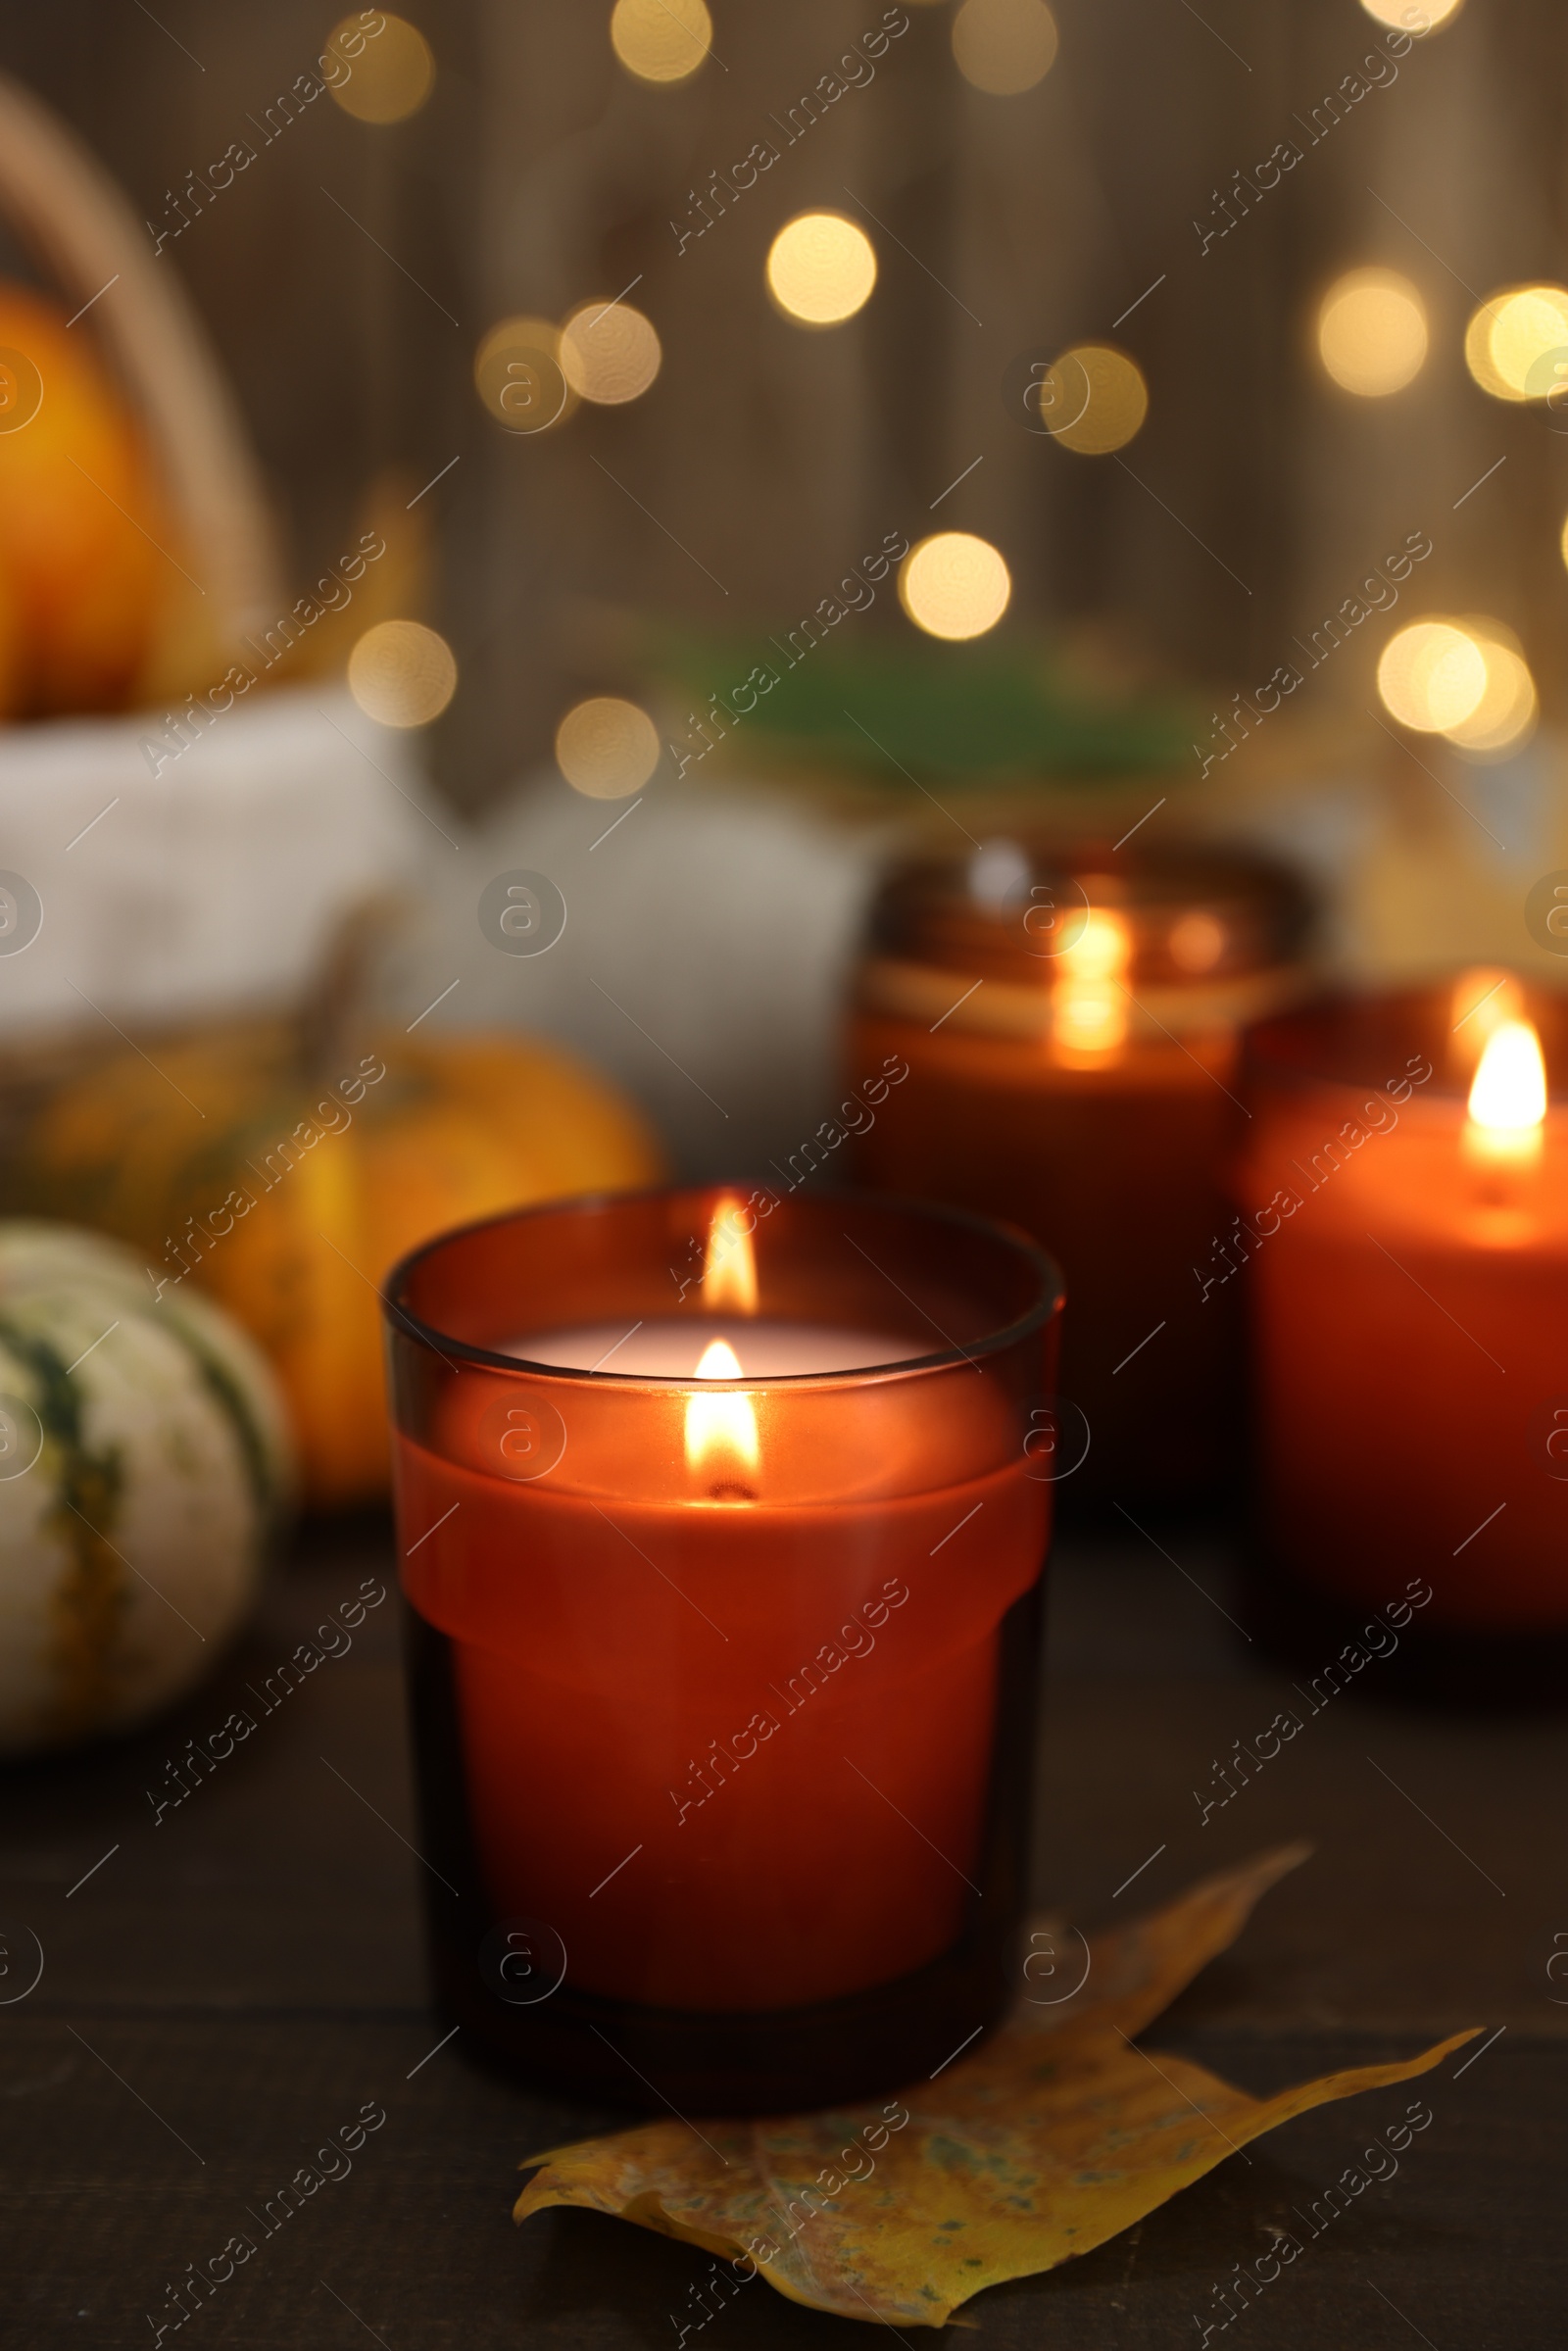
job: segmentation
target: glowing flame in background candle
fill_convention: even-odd
[[[1131,959],[1131,942],[1126,923],[1116,912],[1092,907],[1079,937],[1059,956],[1059,973],[1053,999],[1053,1038],[1058,1056],[1075,1060],[1098,1060],[1121,1048],[1127,1035],[1127,995],[1121,983]]]
[[[758,1309],[759,1289],[755,1255],[750,1233],[744,1221],[743,1203],[728,1196],[717,1202],[710,1224],[702,1287],[705,1310],[713,1314],[729,1308],[746,1315],[754,1315]],[[707,1357],[699,1368],[703,1376],[741,1376],[738,1362],[730,1373],[716,1374],[707,1368]]]
[[[688,1469],[698,1473],[717,1467],[757,1469],[760,1456],[755,1405],[748,1394],[694,1392],[688,1397],[685,1421],[685,1450]],[[695,1371],[698,1379],[732,1380],[743,1377],[741,1364],[732,1347],[722,1339],[714,1339],[705,1350]],[[750,1497],[750,1490],[732,1479],[711,1489],[717,1497]]]
[[[1533,1165],[1541,1155],[1547,1103],[1546,1076],[1538,1033],[1527,1020],[1507,1020],[1498,1025],[1485,1047],[1471,1087],[1463,1140],[1466,1156],[1482,1165]]]

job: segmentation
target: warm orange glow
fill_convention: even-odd
[[[691,1471],[756,1470],[760,1455],[755,1405],[750,1396],[737,1392],[714,1393],[696,1390],[688,1397],[685,1420],[685,1455]],[[743,1376],[739,1359],[726,1341],[714,1339],[705,1350],[697,1367],[697,1379],[733,1381]]]
[[[1464,1140],[1466,1156],[1484,1163],[1530,1164],[1540,1157],[1547,1101],[1545,1072],[1539,1037],[1533,1025],[1524,1019],[1500,1022],[1486,1045],[1470,1091]]]
[[[755,1254],[749,1230],[743,1221],[743,1203],[734,1198],[724,1198],[716,1205],[710,1225],[702,1288],[705,1309],[711,1314],[731,1309],[747,1316],[757,1313],[759,1291]],[[717,1376],[707,1370],[707,1357],[699,1368],[705,1376]],[[733,1373],[724,1376],[740,1376],[738,1363]]]
[[[1181,917],[1172,928],[1168,942],[1171,958],[1182,971],[1197,976],[1211,970],[1224,956],[1228,943],[1227,930],[1213,914],[1203,909],[1194,909]]]
[[[1054,1041],[1059,1055],[1096,1058],[1118,1050],[1125,1041],[1128,1024],[1128,999],[1121,981],[1131,959],[1131,942],[1125,921],[1116,912],[1092,907],[1080,936],[1058,958],[1059,976],[1053,1000]]]
[[[1481,966],[1466,971],[1454,982],[1451,1000],[1450,1032],[1456,1058],[1461,1066],[1474,1068],[1495,1031],[1506,1023],[1518,1023],[1523,1018],[1524,1001],[1520,983],[1512,974],[1495,967]]]

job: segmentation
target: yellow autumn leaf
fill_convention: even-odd
[[[1202,1882],[1162,1911],[1094,1938],[1080,1990],[1053,2006],[1027,2000],[973,2052],[893,2098],[823,2112],[759,2122],[659,2122],[529,2159],[542,2167],[514,2206],[518,2222],[549,2205],[575,2204],[630,2221],[727,2258],[796,2301],[851,2318],[937,2326],[983,2287],[1050,2269],[1115,2236],[1263,2132],[1315,2106],[1414,2078],[1475,2034],[1467,2031],[1403,2063],[1340,2071],[1259,2102],[1184,2058],[1136,2048],[1134,2038],[1242,1929],[1256,1899],[1308,1853],[1297,1844]]]

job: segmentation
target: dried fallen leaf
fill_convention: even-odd
[[[1315,2106],[1417,2077],[1474,2034],[1463,2032],[1409,2061],[1335,2073],[1259,2102],[1185,2059],[1137,2049],[1132,2040],[1208,1961],[1235,1940],[1259,1895],[1308,1854],[1297,1844],[1202,1882],[1166,1909],[1097,1937],[1079,1993],[1054,2007],[1026,2002],[973,2053],[892,2100],[754,2124],[659,2122],[530,2159],[543,2167],[518,2199],[514,2218],[567,2202],[620,2217],[742,2263],[791,2299],[847,2317],[938,2326],[984,2286],[1047,2270],[1116,2235],[1263,2132]]]

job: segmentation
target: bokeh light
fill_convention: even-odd
[[[1041,380],[1037,397],[1043,424],[1054,440],[1080,455],[1106,455],[1124,446],[1134,438],[1147,416],[1149,402],[1147,386],[1139,368],[1125,354],[1108,345],[1086,344],[1064,351]]]
[[[1412,0],[1360,0],[1366,13],[1377,22],[1393,28],[1424,34],[1437,29],[1456,18],[1464,0],[1419,0],[1419,6]]]
[[[949,640],[965,640],[984,634],[1002,618],[1010,599],[1012,580],[1001,552],[981,537],[961,532],[945,532],[923,539],[906,556],[899,575],[899,593],[905,612],[917,626],[933,636]]]
[[[1172,961],[1183,971],[1196,976],[1211,970],[1223,957],[1229,944],[1228,932],[1218,918],[1205,909],[1193,909],[1182,915],[1172,927],[1168,941],[1168,949]]]
[[[568,384],[560,364],[561,330],[553,320],[521,314],[499,321],[481,340],[474,358],[474,380],[479,396],[493,416],[512,431],[530,432],[544,430],[567,417],[578,405],[578,396]]]
[[[644,394],[658,375],[662,356],[659,336],[648,318],[622,301],[601,300],[579,306],[566,319],[559,340],[559,362],[567,384],[584,399],[600,405],[618,405]]]
[[[1324,367],[1336,382],[1354,395],[1371,398],[1387,396],[1406,386],[1420,370],[1428,352],[1428,328],[1424,306],[1416,287],[1396,272],[1364,268],[1342,275],[1325,295],[1318,316],[1318,346]]]
[[[1052,68],[1059,42],[1054,19],[1043,0],[963,0],[952,26],[952,44],[956,63],[965,79],[985,93],[1003,95],[1019,94],[1037,85]]]
[[[1465,360],[1475,380],[1494,397],[1514,402],[1544,399],[1568,380],[1568,290],[1546,282],[1504,289],[1482,304],[1470,318],[1465,337]]]
[[[766,285],[777,307],[792,319],[811,325],[834,325],[854,316],[869,298],[877,277],[877,261],[871,241],[857,223],[836,213],[818,212],[797,216],[775,235],[766,260]]]
[[[348,659],[348,684],[357,703],[368,716],[385,725],[406,728],[428,724],[450,704],[458,682],[457,662],[448,644],[435,630],[411,619],[393,619],[376,624],[360,637]]]
[[[1451,742],[1474,758],[1493,759],[1510,754],[1534,732],[1540,710],[1535,684],[1516,638],[1499,621],[1484,618],[1467,618],[1464,624],[1480,651],[1486,667],[1486,685],[1479,702],[1466,717],[1444,730]]]
[[[1384,649],[1377,670],[1378,691],[1391,715],[1411,730],[1438,733],[1462,725],[1480,707],[1489,682],[1486,657],[1470,632],[1458,622],[1433,616],[1399,629]]]
[[[370,35],[359,15],[344,19],[334,29],[327,46],[350,66],[349,77],[328,85],[334,100],[342,110],[361,122],[383,124],[401,122],[418,111],[428,97],[435,80],[435,60],[425,36],[404,18],[381,11],[382,29]]]
[[[698,70],[710,49],[712,22],[703,0],[617,0],[611,21],[611,41],[621,64],[634,75],[648,82],[667,84],[685,79]]]
[[[556,734],[556,757],[563,775],[573,788],[591,799],[622,798],[640,789],[655,773],[661,755],[661,740],[652,719],[638,705],[617,697],[595,697],[577,704],[562,718]]]

